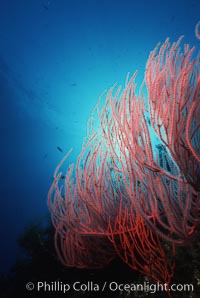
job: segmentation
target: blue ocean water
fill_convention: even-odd
[[[102,91],[109,88],[115,83],[124,85],[127,72],[133,73],[138,70],[137,80],[139,85],[144,77],[145,65],[150,51],[160,42],[164,42],[167,37],[172,41],[176,41],[181,35],[185,36],[183,42],[199,48],[199,42],[195,35],[195,26],[200,17],[200,2],[196,0],[151,0],[136,1],[129,0],[0,0],[0,127],[1,135],[0,156],[0,200],[1,204],[0,213],[0,273],[6,272],[15,261],[17,253],[17,246],[16,241],[19,234],[29,223],[47,218],[48,211],[47,204],[47,195],[52,179],[54,169],[66,152],[73,146],[74,150],[69,159],[69,163],[75,161],[80,151],[83,139],[86,134],[86,126],[88,118]]]

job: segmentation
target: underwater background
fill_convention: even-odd
[[[153,0],[144,0],[138,1],[127,0],[0,0],[0,122],[1,138],[0,153],[1,157],[0,166],[0,198],[1,202],[0,215],[0,273],[6,273],[15,263],[19,250],[16,240],[28,224],[40,222],[45,225],[48,221],[47,193],[52,182],[54,169],[68,150],[74,148],[67,163],[75,162],[80,151],[83,139],[86,134],[86,124],[101,93],[116,83],[124,86],[127,73],[133,73],[138,70],[137,83],[138,87],[143,79],[147,58],[158,42],[163,43],[168,36],[171,42],[177,41],[180,36],[184,35],[183,43],[187,43],[199,49],[199,41],[195,35],[195,26],[200,18],[200,2],[196,0],[169,0],[165,1]]]

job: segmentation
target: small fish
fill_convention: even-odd
[[[47,1],[46,5],[44,2],[43,7],[44,9],[48,10],[50,5],[50,1]]]
[[[149,117],[146,118],[146,119],[149,125],[151,126],[151,122]]]
[[[63,152],[62,147],[61,149],[58,145],[57,148],[60,152]]]
[[[78,85],[76,84],[78,83],[74,82],[70,84],[70,86],[75,87]]]
[[[43,8],[47,10],[50,8],[46,5],[43,5]]]

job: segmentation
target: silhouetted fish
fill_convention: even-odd
[[[69,85],[73,87],[77,86],[77,83],[74,82]]]
[[[45,4],[44,2],[43,7],[44,9],[48,10],[50,5],[50,1],[49,1]]]
[[[47,10],[50,8],[46,5],[43,5],[43,8]]]
[[[63,152],[62,147],[61,149],[58,145],[57,148],[60,152]]]

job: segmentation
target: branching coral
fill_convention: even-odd
[[[200,205],[199,201],[200,191],[200,148],[199,144],[200,132],[200,121],[199,117],[200,107],[200,55],[192,59],[194,48],[190,49],[189,45],[185,45],[183,54],[179,48],[182,37],[171,46],[168,39],[160,48],[156,47],[150,54],[146,67],[145,82],[148,93],[148,101],[144,97],[141,86],[138,97],[135,92],[135,82],[136,73],[127,81],[124,91],[119,88],[114,92],[115,86],[108,91],[102,107],[102,102],[104,95],[101,96],[88,125],[88,133],[75,167],[75,178],[73,178],[73,171],[74,165],[70,166],[63,183],[59,171],[65,159],[57,166],[54,176],[54,181],[49,192],[48,203],[52,215],[52,219],[55,229],[55,246],[59,257],[65,266],[88,267],[103,267],[117,255],[132,268],[145,274],[157,281],[170,283],[174,268],[175,244],[186,244],[191,238],[199,224]],[[161,143],[155,147],[151,134],[152,127]],[[94,124],[98,118],[98,125]]]

